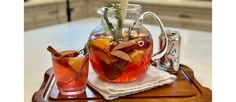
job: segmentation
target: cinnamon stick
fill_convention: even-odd
[[[49,45],[47,49],[50,53],[51,51],[51,54],[57,57],[61,57],[62,55],[56,50],[51,46]]]

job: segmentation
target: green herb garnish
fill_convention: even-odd
[[[129,26],[128,33],[128,40],[131,40],[132,38],[131,32],[134,28],[135,23],[136,25],[136,20],[130,28]]]
[[[119,43],[119,40],[121,40],[122,36],[123,23],[121,19],[121,17],[120,10],[121,10],[119,6],[115,3],[114,5],[112,4],[108,4],[107,8],[105,8],[104,15],[104,19],[107,25],[109,30],[112,35],[113,38],[112,39],[113,41]],[[115,17],[118,25],[115,27],[117,28],[113,27],[112,23],[108,20],[108,14],[107,16],[109,8],[114,9],[115,13]]]
[[[81,54],[85,55],[89,53],[89,47],[87,43],[86,43],[83,49],[79,50],[78,52]]]
[[[82,54],[86,55],[88,52],[89,48],[88,44],[85,44],[84,48],[83,49],[83,50],[84,53]]]

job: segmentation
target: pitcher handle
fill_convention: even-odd
[[[162,50],[158,52],[153,54],[152,57],[155,57],[155,55],[157,59],[159,59],[163,56],[164,56],[167,50],[168,46],[167,34],[165,30],[165,28],[161,20],[160,19],[155,13],[149,11],[144,13],[139,17],[139,22],[142,23],[143,23],[144,17],[149,16],[149,15],[153,17],[155,20],[156,21],[160,24],[160,27],[162,32],[160,33],[163,33],[165,36],[165,45],[164,49],[160,49]]]

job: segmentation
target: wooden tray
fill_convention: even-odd
[[[155,88],[145,92],[139,93],[132,95],[121,97],[111,101],[127,101],[144,102],[148,101],[163,102],[173,102],[171,101],[178,102],[211,102],[212,100],[212,91],[209,89],[201,86],[198,81],[194,78],[194,74],[192,70],[187,66],[181,64],[180,70],[177,74],[177,78],[176,82],[170,85],[166,85],[161,87]],[[32,98],[32,101],[34,102],[61,101],[59,102],[66,101],[74,101],[72,102],[79,101],[105,101],[105,99],[97,92],[91,87],[89,86],[86,87],[86,91],[81,95],[75,96],[64,96],[59,93],[56,86],[54,79],[53,69],[51,68],[46,71],[44,76],[44,80],[40,88],[37,92],[35,92]]]

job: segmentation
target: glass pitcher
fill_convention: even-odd
[[[126,18],[122,21],[119,14],[119,5],[115,5],[114,7],[103,7],[98,9],[97,13],[101,15],[101,24],[96,27],[91,33],[89,40],[89,45],[90,61],[94,71],[100,78],[110,82],[128,82],[136,80],[142,77],[146,72],[148,68],[151,63],[151,57],[156,56],[155,58],[159,58],[163,56],[167,50],[167,46],[158,53],[153,54],[153,41],[152,37],[150,33],[143,25],[143,20],[145,16],[150,15],[157,21],[159,22],[162,32],[167,38],[165,30],[163,25],[161,21],[157,15],[151,12],[146,12],[141,14],[142,7],[137,4],[128,4],[126,11]],[[166,40],[165,45],[168,45],[168,41]]]

